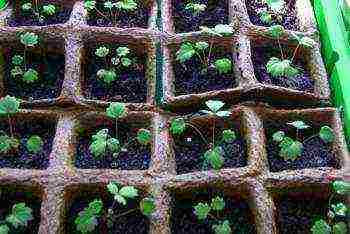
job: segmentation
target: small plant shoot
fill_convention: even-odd
[[[326,125],[321,127],[318,134],[310,137],[302,141],[299,136],[299,132],[305,129],[311,128],[311,126],[300,120],[296,120],[298,121],[288,122],[287,126],[293,127],[296,131],[296,139],[286,135],[285,131],[279,131],[275,132],[272,136],[272,140],[280,147],[279,156],[285,160],[289,160],[293,161],[297,159],[302,155],[303,149],[304,144],[313,138],[318,137],[326,144],[329,144],[333,142],[335,137],[333,129]]]
[[[29,225],[27,224],[34,219],[31,208],[27,207],[25,203],[15,203],[12,208],[11,213],[6,216],[5,220],[2,220],[0,226],[0,234],[9,234],[10,232],[10,227],[12,227],[15,229],[19,229],[20,227],[25,228]]]
[[[47,19],[54,16],[57,12],[58,10],[56,5],[52,4],[45,4],[38,0],[32,1],[26,0],[28,1],[21,1],[24,2],[21,6],[21,11],[26,14],[29,14],[33,19],[37,19],[39,21],[38,22],[42,23]]]
[[[195,16],[201,15],[199,14],[202,13],[207,9],[207,5],[198,3],[197,3],[190,2],[185,5],[185,10],[189,11]]]
[[[107,191],[113,196],[113,204],[109,207],[104,207],[103,203],[101,199],[95,199],[86,207],[79,213],[75,220],[76,229],[82,234],[89,233],[95,230],[99,224],[99,221],[107,223],[100,223],[102,225],[107,225],[110,229],[117,220],[117,219],[135,211],[139,210],[143,215],[148,216],[152,215],[155,212],[156,208],[153,197],[149,196],[144,198],[139,202],[139,206],[135,209],[129,209],[128,211],[121,213],[117,212],[116,205],[119,204],[123,206],[127,206],[129,201],[139,198],[139,190],[133,186],[124,186],[117,184],[119,183],[111,182],[106,186]]]
[[[262,4],[263,3],[267,4],[265,6],[256,10],[257,13],[260,19],[263,23],[267,25],[271,25],[275,23],[282,23],[283,19],[283,15],[286,14],[287,5],[285,1],[283,0],[262,0]]]
[[[84,3],[84,7],[89,14],[90,14],[94,13],[103,18],[109,22],[111,22],[115,27],[117,24],[117,18],[121,11],[122,12],[129,12],[131,13],[138,9],[138,4],[136,0],[109,0],[101,1],[103,6],[103,11],[99,10],[97,6],[97,1],[89,0],[85,0]]]
[[[218,196],[214,198],[213,197],[210,203],[203,203],[201,202],[197,204],[193,207],[194,209],[194,213],[199,221],[203,221],[204,220],[209,219],[212,224],[212,230],[213,230],[215,234],[231,234],[232,232],[229,220],[226,219],[222,220],[221,219],[219,214],[223,212],[225,208],[225,202],[223,198],[219,196]]]
[[[104,60],[105,66],[104,68],[97,71],[97,78],[104,82],[105,84],[109,85],[120,77],[120,73],[122,69],[129,68],[135,65],[135,61],[136,59],[132,57],[131,52],[129,48],[124,46],[117,47],[116,49],[111,49],[106,46],[99,46],[95,51],[95,55],[100,59]]]
[[[336,180],[331,183],[331,190],[332,192],[329,198],[328,206],[328,210],[327,217],[314,221],[311,230],[310,230],[312,234],[348,234],[349,230],[347,222],[350,218],[350,208],[346,204],[346,200],[350,195],[350,183],[345,181],[340,180]]]
[[[225,154],[224,149],[220,146],[224,143],[232,143],[236,138],[236,134],[234,130],[230,129],[223,129],[220,140],[216,140],[215,131],[215,126],[216,118],[226,118],[230,116],[231,112],[226,110],[222,110],[225,104],[224,102],[217,100],[209,100],[205,102],[207,109],[199,111],[201,113],[207,115],[211,118],[212,128],[211,142],[208,142],[203,134],[198,127],[186,119],[181,117],[173,119],[170,124],[170,131],[174,136],[178,136],[185,132],[189,128],[193,129],[201,138],[207,145],[208,149],[203,156],[204,160],[203,164],[203,168],[206,168],[208,164],[209,166],[215,170],[218,170],[222,168],[224,164],[225,158],[224,159]]]
[[[111,136],[108,129],[100,129],[97,133],[92,136],[92,140],[89,149],[91,153],[96,159],[101,158],[109,154],[113,154],[113,157],[117,157],[123,151],[127,151],[127,147],[137,142],[141,145],[147,145],[151,143],[152,139],[152,134],[150,130],[142,128],[138,130],[136,138],[133,138],[124,144],[118,139],[118,119],[126,117],[128,111],[124,103],[113,102],[107,107],[106,111],[106,115],[110,118],[115,119],[115,137]]]

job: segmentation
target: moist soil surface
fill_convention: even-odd
[[[178,194],[173,197],[172,202],[172,211],[170,220],[171,224],[171,234],[213,234],[212,225],[217,223],[211,219],[207,219],[203,221],[199,221],[195,215],[193,207],[200,202],[205,203],[210,203],[210,200],[218,195],[222,196],[222,194],[216,194],[216,193],[209,197],[208,194],[203,192],[199,193],[193,192],[192,194],[185,196]],[[254,219],[254,217],[246,201],[237,196],[224,196],[225,204],[225,208],[224,212],[220,212],[219,216],[223,218],[219,219],[224,221],[224,217],[229,220],[232,233],[252,234],[256,233]]]
[[[58,12],[54,15],[46,18],[42,21],[37,18],[33,13],[25,12],[24,12],[19,8],[17,8],[15,13],[13,17],[9,20],[9,26],[15,27],[22,26],[44,26],[49,25],[66,23],[69,20],[72,9],[60,6],[58,6]],[[52,1],[41,1],[44,3],[48,3],[50,2],[57,6],[59,4],[55,4],[55,1],[50,0]]]
[[[120,205],[116,202],[113,209],[116,215],[121,214],[135,208],[138,209],[126,215],[120,217],[116,219],[111,227],[106,226],[106,221],[101,218],[101,217],[97,219],[99,224],[96,228],[91,234],[147,234],[149,231],[149,222],[148,218],[141,213],[138,208],[139,204],[139,200],[132,199],[128,199],[127,206]],[[76,218],[81,211],[88,206],[89,202],[91,202],[95,199],[102,199],[103,203],[103,213],[107,212],[107,209],[112,206],[113,200],[109,197],[104,195],[102,196],[87,196],[88,193],[81,193],[85,195],[75,199],[69,209],[68,218],[68,225],[64,225],[68,228],[67,233],[74,234],[78,234],[82,233],[76,230],[76,226],[74,222]]]
[[[232,69],[229,74],[219,74],[215,68],[209,67],[208,71],[205,73],[202,72],[202,64],[197,56],[193,56],[191,59],[181,64],[179,61],[174,61],[173,65],[174,69],[175,81],[175,91],[176,95],[197,94],[210,91],[214,91],[228,89],[236,87],[237,85]],[[214,45],[214,49],[211,56],[210,65],[214,63],[216,59],[229,58],[232,62],[232,67],[235,65],[232,59],[232,53],[228,53],[226,48],[217,46]]]
[[[190,10],[186,10],[185,8],[187,1],[179,0],[172,0],[172,11],[174,24],[175,28],[175,32],[183,32],[198,31],[200,26],[212,27],[218,24],[228,24],[229,19],[228,0],[196,0],[195,3],[204,4],[207,6],[206,11],[202,12],[195,16]]]
[[[298,24],[297,13],[295,9],[295,0],[290,0],[287,7],[286,13],[282,15],[283,17],[282,21],[278,21],[276,17],[274,15],[273,18],[272,24],[267,24],[261,21],[258,12],[259,9],[267,8],[267,4],[262,2],[261,0],[245,0],[248,13],[251,22],[256,25],[262,26],[281,25],[285,28],[291,30],[297,31],[298,29]]]
[[[278,233],[285,234],[295,233],[296,234],[309,234],[312,226],[315,221],[320,219],[326,217],[327,213],[327,208],[328,200],[314,194],[310,193],[302,193],[300,192],[296,193],[290,192],[287,194],[279,197],[275,199],[276,211],[277,213]]]
[[[6,60],[4,84],[6,94],[27,100],[48,99],[52,99],[57,98],[60,94],[64,78],[65,68],[65,59],[63,55],[50,52],[42,52],[42,55],[28,51],[26,56],[27,62],[27,69],[31,68],[36,70],[39,74],[39,79],[32,83],[26,83],[23,81],[21,76],[11,77],[11,70],[13,67],[11,64],[12,57],[17,54],[23,55],[23,50],[13,49],[5,49],[5,54]]]
[[[120,70],[119,77],[109,85],[97,77],[97,73],[99,69],[104,69],[106,65],[103,59],[99,58],[94,54],[95,48],[93,49],[90,48],[88,52],[89,58],[91,58],[85,66],[86,77],[83,83],[85,97],[89,99],[99,100],[106,101],[114,101],[134,103],[143,103],[147,101],[147,80],[145,76],[146,72],[146,56],[137,56],[136,62],[132,66],[127,68],[123,67]]]
[[[314,130],[301,130],[299,135],[303,141],[303,148],[302,153],[300,157],[293,161],[290,160],[286,161],[281,157],[279,155],[280,148],[277,143],[276,143],[271,140],[274,132],[281,130],[285,132],[287,136],[291,136],[294,140],[296,137],[295,129],[294,131],[289,128],[284,127],[279,128],[275,126],[277,125],[268,124],[266,128],[267,129],[267,151],[270,170],[273,172],[276,172],[286,170],[295,170],[308,168],[325,167],[331,167],[339,169],[340,167],[340,163],[336,156],[332,151],[332,144],[326,144],[322,139],[317,136],[318,132],[315,130],[319,130],[319,127]],[[314,135],[314,137],[310,137]]]
[[[38,233],[40,222],[41,200],[36,193],[29,191],[22,191],[18,188],[14,189],[15,188],[7,186],[5,187],[1,187],[0,206],[0,220],[5,220],[8,215],[11,214],[13,205],[24,202],[26,206],[32,209],[32,214],[34,218],[32,221],[29,221],[27,227],[18,226],[20,227],[15,228],[11,225],[7,225],[10,229],[9,234],[29,234]]]
[[[104,128],[109,128],[109,134],[114,137],[115,133],[114,127],[101,123],[99,126],[92,129],[83,129],[79,136],[77,147],[77,151],[75,161],[75,166],[79,168],[88,169],[97,169],[110,168],[124,170],[145,170],[149,168],[151,157],[151,153],[150,146],[145,146],[141,145],[135,140],[127,147],[128,151],[126,152],[121,152],[116,158],[109,152],[106,156],[99,158],[95,158],[90,152],[89,147],[91,143],[92,137],[95,134],[100,130]],[[126,124],[118,122],[118,138],[123,145],[130,141],[131,139],[136,137],[139,128],[135,128],[131,125]]]
[[[142,1],[135,1],[138,3],[138,7],[136,10],[127,12],[118,10],[113,12],[117,12],[111,18],[108,10],[107,12],[103,6],[104,1],[98,1],[96,5],[97,9],[108,18],[102,16],[95,11],[89,13],[89,17],[87,21],[88,25],[94,26],[107,27],[132,28],[132,27],[147,28],[148,26],[149,12],[150,10],[148,5]]]
[[[266,65],[270,58],[273,57],[281,58],[281,52],[277,49],[279,45],[275,45],[271,46],[256,46],[252,47],[252,58],[254,66],[256,76],[259,82],[278,86],[307,92],[312,93],[314,92],[314,82],[308,69],[307,62],[303,59],[295,58],[292,63],[300,70],[299,74],[291,78],[285,77],[283,76],[273,77],[267,72]],[[292,56],[293,51],[282,47],[283,53],[284,51],[284,56],[290,59]],[[285,53],[288,52],[288,54]]]
[[[198,133],[191,129],[182,134],[174,138],[174,146],[176,166],[176,170],[178,174],[182,174],[191,172],[196,171],[206,170],[209,168],[204,165],[204,153],[209,149],[208,146],[198,134]],[[228,168],[243,167],[247,165],[247,161],[246,144],[239,132],[235,128],[237,139],[231,143],[227,143],[225,142],[220,144],[225,153],[225,159],[223,168]],[[221,131],[216,131],[216,141],[218,141],[221,135]],[[207,140],[211,139],[211,136],[209,134],[204,136]],[[205,129],[209,132],[209,129]]]
[[[49,156],[52,149],[52,145],[55,134],[55,123],[46,119],[31,119],[21,120],[12,118],[13,128],[14,134],[17,139],[20,139],[20,143],[19,150],[16,152],[9,153],[4,156],[0,157],[0,168],[10,168],[33,169],[46,169],[49,164]],[[37,135],[41,137],[44,142],[42,151],[36,154],[31,153],[27,150],[26,145],[27,140],[33,135]],[[3,118],[0,124],[0,130],[4,132],[10,136],[10,132],[8,123],[7,119]]]

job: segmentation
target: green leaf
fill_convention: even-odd
[[[116,72],[114,70],[110,70],[100,69],[97,73],[97,77],[101,79],[106,83],[109,84],[116,80],[117,76]]]
[[[26,146],[28,151],[35,154],[41,151],[44,143],[43,144],[43,140],[37,135],[32,135],[27,141]]]
[[[204,157],[210,164],[211,166],[214,170],[218,170],[221,169],[224,164],[224,159],[222,155],[222,151],[221,147],[216,147],[214,148],[209,150],[205,152]]]
[[[23,75],[23,81],[27,83],[32,83],[38,80],[39,79],[38,74],[38,72],[36,70],[32,69],[28,69]]]
[[[10,136],[3,134],[5,135],[0,135],[0,152],[1,154],[5,154],[9,153],[13,148],[14,150],[18,149],[19,145],[20,144],[18,139],[10,137]]]
[[[134,198],[138,196],[138,191],[135,187],[131,186],[126,186],[122,187],[119,191],[119,194],[124,197],[127,198]]]
[[[28,222],[34,219],[32,213],[32,209],[28,207],[27,207],[25,203],[16,203],[12,208],[12,212],[10,215],[6,217],[6,221],[16,228],[20,227],[21,226],[26,227],[28,224]]]
[[[337,180],[332,183],[332,186],[335,192],[342,195],[350,195],[350,182],[348,182]]]
[[[344,222],[339,222],[335,224],[334,224],[332,229],[333,231],[333,233],[331,234],[347,234],[348,232],[347,224]]]
[[[177,119],[173,119],[171,123],[170,130],[172,134],[177,135],[181,134],[185,131],[186,127],[186,124],[184,119],[182,118],[175,118]]]
[[[184,42],[186,43],[182,43],[179,50],[177,51],[176,56],[176,60],[179,60],[181,64],[188,60],[191,59],[196,52],[194,46],[189,42]]]
[[[218,111],[216,114],[217,116],[222,117],[228,117],[232,114],[231,113],[230,111]]]
[[[111,10],[114,6],[114,5],[111,1],[107,1],[105,2],[104,3],[104,8]]]
[[[10,230],[8,226],[4,224],[2,225],[0,225],[0,234],[8,234]]]
[[[12,64],[18,66],[19,66],[23,64],[24,60],[23,56],[20,55],[16,55],[12,57]]]
[[[203,220],[206,219],[209,213],[211,208],[210,207],[207,203],[199,203],[195,206],[194,207],[194,213],[199,220]]]
[[[268,11],[264,10],[265,11],[260,11],[259,14],[260,19],[263,23],[267,24],[271,24],[272,22],[272,16]]]
[[[123,1],[119,1],[114,5],[119,9],[125,10],[127,11],[131,11],[136,10],[138,6],[136,2],[133,0],[121,0]]]
[[[233,130],[227,129],[229,130],[223,130],[222,135],[223,142],[224,141],[227,143],[231,143],[236,140],[236,135],[234,130]]]
[[[198,50],[203,51],[209,47],[209,44],[207,42],[201,41],[200,42],[196,42],[194,47]]]
[[[11,76],[14,77],[18,76],[19,75],[23,75],[23,70],[20,68],[22,67],[16,66],[12,69],[11,70]]]
[[[139,129],[137,135],[137,140],[140,144],[145,145],[149,144],[151,142],[152,138],[152,134],[149,130],[145,129]]]
[[[98,47],[95,51],[95,55],[102,58],[107,56],[108,55],[110,51],[109,48],[108,48],[105,46],[102,46]]]
[[[283,131],[279,131],[275,132],[272,136],[273,140],[274,141],[278,143],[280,142],[284,139],[285,133]]]
[[[104,155],[105,155],[106,151],[108,134],[108,129],[101,129],[101,130],[96,133],[96,134],[92,136],[92,142],[89,147],[89,149],[91,153],[95,157],[100,157]]]
[[[288,77],[289,78],[293,77],[299,74],[299,70],[293,67],[291,61],[286,59],[284,60],[280,60],[279,58],[273,57],[272,58],[271,57],[266,65],[267,72],[273,76],[273,77],[284,76]]]
[[[109,182],[107,186],[108,191],[113,195],[117,195],[119,192],[119,190],[118,185],[114,182]]]
[[[215,61],[214,65],[217,70],[218,70],[219,74],[226,74],[230,72],[232,68],[232,63],[230,59],[224,58],[223,59],[219,59]]]
[[[298,121],[289,122],[286,124],[294,127],[299,130],[300,130],[311,128],[309,127],[311,126],[302,121],[298,120]]]
[[[215,234],[231,234],[232,232],[229,221],[227,220],[224,221],[220,224],[216,224],[212,226],[213,230],[214,230]]]
[[[94,1],[86,0],[84,3],[84,7],[87,11],[91,11],[95,9],[96,7],[96,1]]]
[[[121,62],[123,66],[128,67],[132,64],[132,60],[128,58],[121,58]]]
[[[128,47],[120,46],[122,47],[118,47],[116,50],[117,54],[118,57],[122,57],[126,56],[130,54],[130,49]]]
[[[32,3],[26,3],[22,5],[21,8],[23,11],[28,11],[32,10]]]
[[[83,211],[79,212],[78,217],[76,217],[75,222],[77,230],[83,233],[88,233],[94,231],[97,226],[98,226],[98,222],[97,218],[101,216],[101,213],[103,206],[102,200],[98,199],[93,200],[95,201],[90,202],[88,207],[86,207]]]
[[[213,198],[211,202],[211,209],[215,211],[222,211],[225,207],[225,203],[224,199],[218,196],[214,198]]]
[[[233,27],[231,25],[223,24],[217,24],[219,25],[215,25],[214,30],[217,33],[223,36],[231,36],[233,33]]]
[[[292,142],[288,142],[288,145],[285,143],[281,149],[279,155],[285,159],[283,160],[290,160],[294,161],[295,160],[300,156],[301,156],[303,147],[302,143],[298,141],[294,141],[294,139]],[[282,143],[284,141],[283,139]],[[287,138],[286,136],[285,139]]]
[[[107,139],[106,146],[108,150],[112,153],[114,157],[118,156],[119,153],[121,149],[121,146],[119,140],[115,138],[111,137]]]
[[[8,95],[0,99],[0,114],[12,114],[17,113],[19,109],[20,103],[15,97],[12,97]]]
[[[319,136],[324,142],[329,143],[333,142],[335,138],[335,136],[334,132],[332,128],[328,126],[325,126],[321,127],[321,128],[319,132]]]
[[[266,0],[267,5],[271,8],[270,9],[276,12],[278,12],[282,11],[285,6],[285,2],[282,0]]]
[[[34,45],[38,44],[39,36],[34,33],[30,32],[26,32],[20,35],[20,40],[23,45],[30,46],[36,46]]]
[[[112,102],[108,107],[106,110],[106,113],[108,117],[115,119],[123,118],[123,117],[127,116],[127,109],[125,104],[124,103],[116,102]]]
[[[51,16],[55,14],[56,13],[56,9],[55,5],[51,4],[47,4],[49,5],[44,5],[42,11],[43,13],[49,16]]]
[[[225,104],[224,102],[217,100],[209,100],[205,102],[206,105],[209,109],[210,110],[215,113],[219,111]]]
[[[282,37],[285,33],[284,27],[280,25],[275,25],[270,27],[269,27],[268,31],[270,36],[274,38],[274,39],[278,39]]]
[[[299,39],[301,40],[298,40],[299,44],[307,48],[312,48],[316,46],[316,42],[311,38],[304,36]]]
[[[331,207],[336,215],[339,216],[345,217],[347,213],[348,210],[346,205],[344,203],[340,202],[336,204],[334,204],[336,205],[332,204]]]
[[[311,230],[312,234],[331,234],[331,228],[327,223],[327,222],[321,219],[321,220],[316,221],[312,227]]]
[[[115,200],[119,203],[125,206],[127,204],[127,200],[122,196],[118,194],[117,193],[114,197]]]
[[[189,3],[185,5],[185,10],[189,10],[190,11],[195,15],[201,14],[200,13],[205,11],[207,6],[204,4],[193,3]]]
[[[145,198],[140,201],[140,209],[143,215],[148,216],[149,216],[154,212],[156,208],[155,201],[153,198]]]
[[[222,35],[221,34],[216,32],[214,29],[215,28],[210,28],[205,26],[201,26],[199,27],[201,32],[204,34],[208,34],[210,36],[215,36],[222,37]]]

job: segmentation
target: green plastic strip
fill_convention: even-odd
[[[8,2],[7,0],[0,0],[0,10],[4,10],[7,6]]]

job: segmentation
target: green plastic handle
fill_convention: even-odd
[[[8,0],[0,0],[0,10],[2,10],[6,8],[8,3]]]

